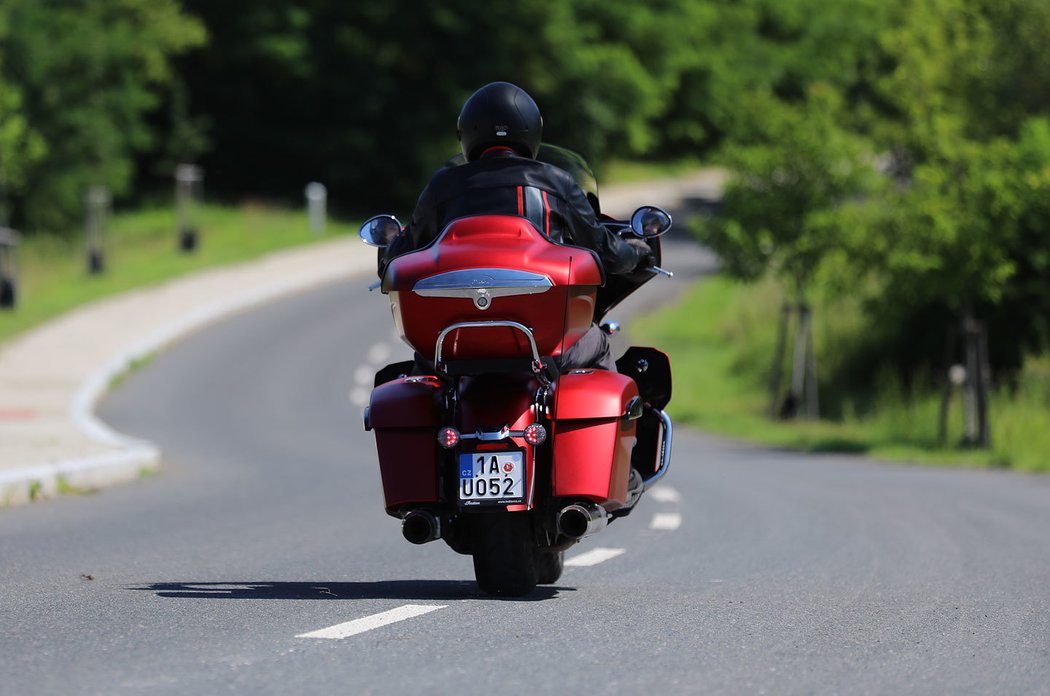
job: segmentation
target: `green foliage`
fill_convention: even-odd
[[[857,346],[856,362],[892,367],[909,382],[916,370],[942,368],[946,338],[963,316],[977,317],[989,327],[992,363],[1004,373],[1020,368],[1024,354],[1050,349],[1049,217],[1047,207],[1050,131],[1046,118],[1050,63],[1044,43],[1050,32],[1050,11],[1039,1],[927,0],[871,4],[828,2],[823,10],[803,0],[772,7],[753,0],[719,16],[744,30],[739,42],[751,56],[734,74],[745,80],[736,91],[752,109],[724,132],[722,157],[737,175],[726,191],[722,215],[705,226],[700,235],[722,255],[729,273],[750,280],[772,271],[801,291],[815,279],[864,300],[862,307],[878,322],[866,345]],[[878,370],[867,370],[869,387]]]
[[[962,466],[997,466],[1026,471],[1050,471],[1046,452],[1050,450],[1050,363],[1047,358],[1026,360],[1017,393],[1001,388],[992,397],[992,448],[988,451],[975,450],[962,445],[962,399],[958,391],[951,400],[947,448],[938,445],[939,392],[908,388],[893,371],[878,371],[869,391],[861,393],[842,384],[843,368],[852,362],[854,348],[880,329],[860,308],[855,298],[844,297],[817,281],[812,294],[816,320],[815,337],[818,350],[825,358],[821,381],[822,398],[832,404],[834,413],[820,421],[772,422],[766,417],[768,367],[782,293],[774,282],[743,284],[720,275],[700,282],[676,305],[635,320],[630,330],[668,351],[675,373],[675,395],[668,408],[675,421],[713,432],[806,451],[865,453],[883,459]]]
[[[116,195],[128,194],[134,173],[135,156],[157,146],[157,137],[147,117],[158,106],[164,86],[172,79],[170,56],[205,40],[200,23],[184,14],[175,0],[110,0],[88,3],[66,3],[53,0],[3,0],[7,34],[3,47],[3,80],[16,87],[21,97],[20,112],[31,130],[15,137],[24,156],[12,158],[20,168],[6,174],[23,222],[29,229],[63,229],[81,215],[84,193],[89,185],[104,184]]]
[[[239,193],[247,191],[297,199],[306,180],[325,181],[336,204],[358,209],[405,208],[412,204],[430,173],[456,152],[455,121],[464,99],[479,86],[494,80],[510,80],[530,91],[544,112],[546,140],[577,149],[598,163],[607,156],[646,153],[660,141],[656,120],[667,110],[686,47],[682,42],[698,3],[687,0],[664,0],[654,3],[530,0],[500,6],[497,12],[469,0],[423,3],[395,0],[384,3],[338,3],[316,0],[248,4],[226,0],[186,0],[188,9],[202,18],[212,39],[208,50],[187,57],[184,72],[194,108],[209,115],[214,155],[205,158],[210,190]]]
[[[701,229],[701,238],[719,254],[729,272],[743,279],[755,279],[771,268],[801,289],[809,282],[826,253],[840,244],[837,226],[826,224],[827,211],[873,187],[873,170],[865,163],[871,159],[862,140],[837,126],[836,115],[842,109],[838,96],[823,83],[811,87],[805,101],[793,106],[782,105],[767,114],[760,142],[729,149],[724,160],[737,175],[725,189],[721,214]]]
[[[7,42],[9,30],[6,11],[0,11],[0,227],[10,223],[10,213],[7,198],[10,192],[19,190],[26,182],[25,171],[46,155],[46,146],[39,134],[30,127],[23,110],[22,94],[18,86],[8,82],[4,76],[4,47]],[[5,10],[4,6],[0,4],[0,10]]]
[[[0,179],[12,196],[18,223],[32,230],[74,230],[87,186],[104,182],[119,198],[159,173],[168,189],[172,163],[201,155],[209,196],[259,196],[300,203],[305,182],[324,181],[337,210],[406,212],[432,171],[458,150],[453,127],[462,101],[476,88],[492,80],[516,81],[536,98],[545,116],[545,139],[581,151],[601,173],[604,162],[627,158],[717,161],[735,170],[719,216],[700,231],[735,277],[753,280],[770,274],[794,293],[829,291],[852,298],[854,315],[836,317],[846,327],[866,321],[863,337],[845,330],[821,363],[863,394],[852,407],[863,411],[888,373],[907,391],[941,368],[946,333],[966,313],[986,322],[997,375],[1019,374],[1026,356],[1050,349],[1050,15],[1046,0],[523,0],[488,9],[474,0],[357,2],[322,0],[103,0],[86,4],[49,0],[0,0]]]

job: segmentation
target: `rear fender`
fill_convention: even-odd
[[[539,419],[535,406],[535,397],[540,384],[532,375],[521,373],[494,373],[461,378],[454,425],[464,436],[455,453],[514,448],[525,450],[526,499],[524,504],[505,506],[506,511],[530,510],[535,504],[536,482],[536,447],[527,444],[521,436],[508,434],[505,438],[496,440],[470,439],[480,433],[490,437],[505,429],[519,433]],[[457,500],[456,487],[459,479],[450,482],[449,500]],[[492,511],[494,507],[486,506],[484,511]]]

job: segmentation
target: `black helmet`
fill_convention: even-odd
[[[465,102],[458,119],[457,132],[464,156],[469,161],[477,159],[486,148],[494,146],[509,146],[523,156],[535,158],[541,141],[542,119],[538,106],[526,92],[515,85],[505,82],[493,82],[479,89]]]

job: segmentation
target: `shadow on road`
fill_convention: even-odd
[[[128,587],[127,590],[152,592],[163,598],[288,600],[353,600],[372,599],[451,600],[479,599],[500,601],[500,598],[482,594],[474,581],[422,580],[402,580],[396,581],[327,583],[323,582],[164,582]],[[516,601],[541,601],[555,598],[562,591],[573,591],[574,588],[541,586],[525,597],[512,598]]]

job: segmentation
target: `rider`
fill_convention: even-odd
[[[435,173],[419,198],[409,226],[385,249],[380,249],[379,274],[381,278],[388,262],[396,256],[429,245],[452,220],[465,216],[491,214],[520,215],[529,219],[552,241],[595,250],[606,272],[620,275],[651,264],[651,249],[640,239],[622,239],[599,223],[591,205],[568,171],[535,159],[541,141],[542,119],[538,106],[524,90],[507,82],[493,82],[479,89],[463,104],[456,129],[466,163],[458,166],[448,166]],[[606,335],[594,324],[589,331],[563,354],[559,362],[563,369],[589,367],[616,370]]]

